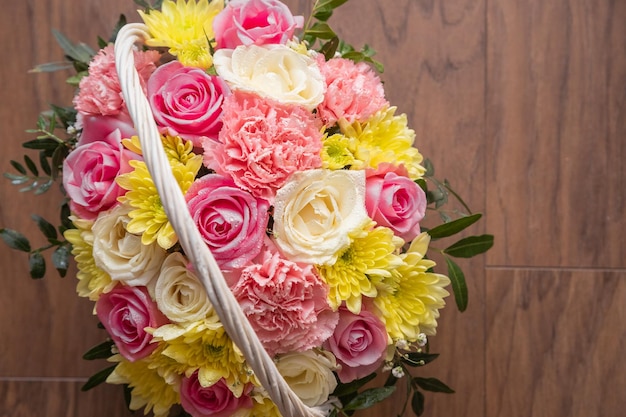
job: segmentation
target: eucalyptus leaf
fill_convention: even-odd
[[[422,164],[426,171],[424,175],[427,177],[433,177],[435,173],[434,165],[430,159],[424,159]]]
[[[76,61],[84,63],[89,63],[91,59],[95,52],[84,43],[80,43],[75,45],[66,37],[58,31],[52,30],[53,35],[61,48],[62,48],[66,55]]]
[[[22,234],[16,230],[3,228],[4,229],[0,229],[0,236],[4,241],[7,245],[13,249],[25,252],[31,252],[31,247],[30,243],[26,237]]]
[[[70,246],[68,244],[59,246],[53,253],[51,258],[55,268],[58,272],[61,277],[65,277],[66,276],[69,265],[71,250]]]
[[[71,62],[67,61],[62,61],[58,62],[53,62],[36,65],[36,66],[27,72],[31,73],[41,73],[54,72],[69,69],[73,66]]]
[[[428,233],[432,239],[437,239],[451,236],[460,232],[478,221],[483,215],[479,213],[477,213],[469,216],[465,216],[450,222],[442,224],[436,227],[429,230]]]
[[[81,387],[81,391],[87,391],[105,382],[108,377],[114,370],[117,365],[113,365],[98,372],[90,377],[86,383]]]
[[[48,191],[51,187],[53,183],[53,181],[54,180],[50,179],[49,180],[41,184],[35,189],[34,193],[35,195],[39,195],[44,193]]]
[[[29,170],[34,176],[38,176],[39,174],[38,168],[37,167],[33,160],[27,155],[24,155],[24,161],[26,165]]]
[[[493,235],[486,235],[474,236],[470,236],[462,239],[450,246],[444,249],[444,253],[454,257],[469,258],[487,251],[493,246],[494,240]]]
[[[41,139],[36,139],[28,141],[23,143],[22,147],[29,149],[33,149],[44,150],[48,149],[52,150],[56,149],[59,144],[57,140],[50,138],[45,138]]]
[[[3,175],[6,178],[10,180],[12,185],[19,185],[24,184],[30,181],[30,177],[22,175],[18,175],[4,172]]]
[[[368,408],[381,401],[389,397],[395,391],[396,387],[394,386],[384,386],[377,388],[373,388],[366,390],[359,394],[347,404],[344,408],[344,410],[357,410],[364,409]]]
[[[436,378],[430,378],[414,377],[411,381],[424,390],[433,392],[450,393],[456,392],[444,383]]]
[[[450,258],[446,256],[445,258],[449,277],[450,278],[456,303],[458,310],[462,312],[466,310],[468,303],[468,289],[466,283],[464,274],[460,267]]]
[[[31,217],[36,223],[39,229],[44,235],[48,239],[56,239],[58,236],[56,229],[54,226],[42,217],[37,215],[31,215]]]
[[[46,269],[45,260],[43,256],[39,251],[35,251],[30,254],[29,259],[29,269],[31,278],[36,279],[42,279],[45,275]]]
[[[25,175],[28,173],[22,164],[14,160],[11,160],[10,163],[13,167],[13,168],[17,170],[20,174]]]

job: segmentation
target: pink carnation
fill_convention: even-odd
[[[321,134],[319,125],[313,114],[301,107],[285,105],[244,92],[236,92],[225,99],[222,113],[223,127],[219,135],[219,143],[208,139],[203,141],[205,165],[223,175],[231,176],[237,185],[257,196],[273,202],[276,190],[283,186],[292,173],[321,167]]]
[[[125,110],[125,106],[115,65],[114,49],[113,45],[108,45],[96,54],[89,65],[89,75],[81,79],[78,92],[73,101],[75,108],[81,113],[95,115],[113,116]],[[152,73],[156,68],[156,63],[160,57],[158,51],[136,51],[134,55],[136,68],[145,91],[145,84]]]
[[[266,349],[271,355],[295,351],[303,351],[318,346],[331,336],[338,321],[338,314],[332,311],[327,302],[328,287],[316,273],[312,265],[297,264],[288,260],[281,258],[279,254],[266,251],[261,263],[245,268],[242,272],[239,280],[232,290],[242,309]]]
[[[385,98],[383,86],[380,79],[365,62],[356,63],[350,60],[342,58],[333,58],[325,62],[323,56],[319,55],[318,62],[320,69],[326,80],[327,87],[324,99],[317,109],[319,115],[326,125],[330,126],[334,124],[340,119],[345,119],[349,122],[365,122],[375,113],[389,104]]]

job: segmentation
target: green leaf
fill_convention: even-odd
[[[416,367],[423,366],[433,361],[439,357],[439,354],[432,353],[416,352],[409,352],[404,356],[403,361],[407,366]]]
[[[71,214],[71,209],[70,211],[69,205],[66,200],[66,202],[61,206],[60,215],[60,220],[63,228],[66,230],[75,228],[75,227],[69,218]]]
[[[34,193],[35,195],[39,195],[44,193],[48,191],[51,187],[53,183],[53,181],[54,180],[50,179],[49,180],[41,184],[35,189]]]
[[[12,185],[19,185],[24,184],[30,181],[30,177],[22,175],[18,175],[4,172],[3,175],[6,178],[10,180]]]
[[[305,35],[313,36],[320,39],[325,39],[329,40],[337,36],[335,33],[330,27],[327,23],[323,22],[316,23],[310,28],[305,31]]]
[[[25,142],[21,145],[25,148],[29,149],[48,150],[52,150],[56,149],[59,144],[59,142],[51,138],[46,138],[42,139],[36,139]]]
[[[71,251],[71,247],[66,244],[58,247],[52,254],[51,258],[54,266],[57,270],[61,277],[65,277],[68,269]]]
[[[347,404],[344,408],[344,410],[357,410],[364,409],[368,408],[381,401],[387,398],[395,391],[396,387],[394,386],[383,386],[383,387],[368,389],[359,394]]]
[[[88,64],[95,52],[84,43],[80,43],[75,45],[71,43],[71,41],[59,32],[53,29],[52,33],[60,47],[62,48],[66,55],[76,61],[83,63]]]
[[[106,359],[113,355],[112,350],[113,345],[114,347],[114,341],[108,340],[92,348],[83,355],[83,359],[87,360]]]
[[[462,312],[466,310],[468,303],[468,290],[463,272],[459,266],[447,256],[445,257],[449,278],[450,278],[456,303],[458,310]]]
[[[466,216],[447,223],[442,224],[434,228],[429,230],[428,233],[433,239],[437,239],[451,236],[462,231],[463,230],[476,222],[482,217],[483,214],[477,213],[472,215]]]
[[[54,72],[68,69],[72,68],[72,63],[68,61],[63,61],[59,62],[53,62],[36,65],[36,66],[28,71],[30,73],[35,73]]]
[[[429,159],[425,159],[424,158],[423,165],[426,170],[424,176],[429,177],[435,176],[434,175],[435,171],[434,166],[430,160]]]
[[[446,384],[435,378],[428,378],[414,377],[412,381],[414,383],[418,386],[424,390],[433,392],[450,393],[456,392],[446,385]]]
[[[40,279],[44,277],[46,269],[45,260],[43,256],[40,252],[36,251],[31,253],[29,257],[29,269],[31,278],[36,279]]]
[[[45,152],[44,151],[40,151],[39,156],[39,162],[40,166],[46,175],[50,176],[51,174],[51,168],[47,157]]]
[[[82,391],[87,391],[105,382],[108,377],[114,370],[117,365],[113,365],[98,372],[89,378],[88,380],[81,388]]]
[[[24,161],[27,167],[34,176],[38,176],[39,174],[39,172],[35,163],[34,162],[28,155],[24,155]]]
[[[375,378],[377,374],[373,373],[367,376],[350,382],[346,384],[339,384],[333,393],[334,396],[340,397],[357,392],[360,388]]]
[[[44,235],[47,239],[57,239],[58,235],[55,227],[50,223],[46,220],[40,216],[36,215],[31,215],[31,217],[36,223],[39,229]]]
[[[28,174],[27,173],[26,169],[18,162],[14,160],[11,160],[10,163],[13,167],[15,169],[21,174],[24,175]]]
[[[324,56],[326,60],[328,60],[332,58],[335,54],[337,50],[338,44],[339,46],[339,41],[338,37],[335,36],[323,45],[320,51]]]
[[[53,180],[58,178],[63,162],[69,153],[69,150],[67,146],[57,146],[54,151],[51,159],[52,169],[51,176]]]
[[[121,13],[114,27],[110,38],[108,42],[110,43],[114,43],[121,28],[127,24],[127,20],[125,15]]]
[[[493,235],[488,235],[475,236],[470,236],[460,240],[444,250],[445,253],[451,256],[465,258],[469,258],[487,251],[493,246],[494,240]]]
[[[321,9],[325,9],[329,8],[331,9],[335,9],[340,6],[347,2],[349,0],[320,0],[315,8],[314,12]]]
[[[328,9],[318,9],[313,15],[314,18],[320,21],[326,22],[332,16],[333,12],[334,11],[330,8],[326,8]]]
[[[424,410],[424,396],[421,392],[416,390],[413,394],[411,404],[412,409],[415,414],[415,415],[420,416],[423,414]]]
[[[23,235],[15,230],[11,229],[4,229],[0,229],[0,236],[4,241],[7,245],[13,249],[25,252],[30,252],[31,248],[30,244],[27,238]]]

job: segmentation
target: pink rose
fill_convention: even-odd
[[[179,136],[194,143],[194,146],[200,146],[200,137],[207,137],[216,139],[222,125],[221,118],[221,109],[224,96],[228,94],[229,90],[226,84],[220,77],[208,75],[203,69],[183,66],[179,61],[172,61],[159,67],[152,75],[148,81],[147,89],[149,101],[157,124],[162,127],[172,136]]]
[[[332,336],[327,340],[325,347],[333,353],[338,361],[342,366],[338,374],[340,380],[345,383],[365,376],[373,372],[380,366],[388,344],[388,335],[384,324],[380,319],[370,312],[363,310],[357,316],[344,307],[340,307],[339,312],[339,322]]]
[[[304,21],[303,16],[294,16],[286,5],[277,0],[234,0],[229,2],[223,10],[214,18],[213,27],[218,48],[233,49],[240,45],[249,45],[284,44],[293,37],[295,29],[303,27]]]
[[[105,139],[115,130],[119,130],[122,139],[129,138],[137,134],[132,120],[127,112],[122,112],[114,116],[85,115],[80,113],[77,116],[77,122],[76,127],[82,130],[77,146],[80,146],[88,143]]]
[[[326,62],[320,53],[317,61],[321,71],[326,80],[327,86],[323,102],[318,106],[318,113],[321,119],[329,126],[334,125],[338,120],[343,118],[352,123],[356,121],[364,123],[374,114],[389,104],[385,97],[385,93],[381,80],[365,62],[356,63],[351,60],[343,58],[333,58]]]
[[[425,193],[419,185],[406,176],[406,170],[402,168],[397,168],[389,164],[382,164],[377,171],[368,170],[366,182],[366,206],[369,216],[381,226],[390,228],[398,236],[407,241],[413,240],[420,232],[420,227],[419,223],[425,216],[427,201]],[[398,172],[392,172],[395,168]]]
[[[108,45],[97,53],[89,64],[89,75],[81,79],[78,93],[73,100],[75,108],[82,114],[113,116],[125,110],[125,106],[115,65],[114,49],[113,45]],[[134,51],[135,64],[143,87],[145,82],[156,68],[155,63],[160,59],[160,54],[156,51]]]
[[[114,181],[118,175],[132,171],[129,160],[141,158],[121,145],[121,132],[117,129],[101,140],[90,142],[79,146],[70,153],[63,163],[63,185],[70,199],[70,207],[73,213],[84,219],[92,220],[96,218],[100,212],[110,209],[118,204],[117,198],[126,192]]]
[[[186,412],[193,417],[230,417],[236,410],[252,408],[253,404],[252,400],[249,394],[252,389],[252,385],[248,384],[245,388],[241,396],[237,398],[228,387],[223,378],[216,383],[208,387],[203,387],[198,380],[198,371],[196,371],[188,378],[183,378],[181,382],[180,393],[181,404]]]
[[[219,136],[219,142],[207,140],[203,141],[205,165],[223,175],[232,177],[238,186],[272,203],[278,189],[283,186],[294,172],[307,170],[321,167],[320,151],[322,146],[320,126],[313,114],[301,107],[285,105],[250,94],[236,91],[225,100],[223,111],[224,126]]]
[[[308,264],[298,264],[282,258],[279,254],[266,251],[262,263],[247,267],[242,271],[239,282],[231,289],[259,338],[270,355],[296,351],[301,352],[320,345],[331,335],[337,323],[338,315],[330,309],[327,301],[328,287],[316,273],[314,267]]]
[[[127,359],[132,362],[147,356],[158,347],[156,343],[151,345],[152,335],[146,332],[146,327],[156,328],[169,322],[166,317],[161,314],[145,287],[138,287],[118,285],[108,293],[102,294],[96,303],[96,313],[99,319],[115,343],[121,354]]]
[[[243,267],[260,252],[263,242],[269,216],[269,204],[266,200],[256,198],[248,192],[237,187],[231,179],[215,174],[209,174],[195,181],[186,193],[185,197],[192,217],[202,236],[221,268],[228,269]]]

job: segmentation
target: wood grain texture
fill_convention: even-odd
[[[56,380],[26,381],[12,381],[0,380],[0,417],[23,417],[44,416],[48,417],[75,416],[87,417],[110,416],[122,417],[130,415],[126,409],[122,391],[118,386],[101,387],[96,390],[85,392],[80,391],[83,382],[79,381]]]
[[[626,197],[626,167],[624,163],[626,128],[626,3],[622,1],[531,0],[527,2],[511,1],[492,1],[488,3],[487,129],[489,149],[487,182],[488,198],[488,228],[496,233],[499,244],[488,256],[489,265],[526,265],[556,267],[625,267]]]
[[[567,416],[571,417],[596,416],[613,417],[622,416],[626,402],[622,393],[626,384],[626,366],[622,358],[626,349],[626,272],[562,271],[550,271],[497,269],[489,271],[487,279],[486,305],[487,309],[487,330],[486,349],[487,367],[486,384],[488,416],[541,417]]]

